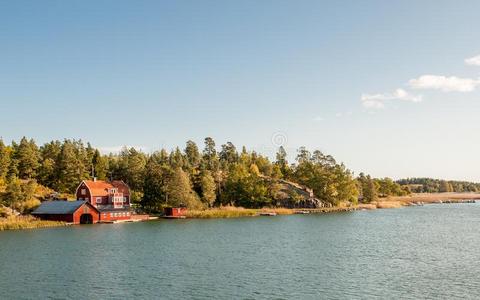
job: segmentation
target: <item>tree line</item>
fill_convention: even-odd
[[[453,192],[457,192],[461,193],[466,192],[480,192],[480,183],[476,183],[464,181],[450,181],[438,179],[426,178],[408,178],[406,179],[402,179],[397,181],[398,184],[409,186],[412,192],[421,193],[432,193]]]
[[[365,202],[375,201],[379,197],[409,194],[408,188],[388,178],[376,179],[362,173],[357,177],[342,163],[338,163],[331,155],[327,155],[318,150],[311,152],[304,147],[298,149],[295,161],[291,164],[287,159],[287,154],[284,148],[280,147],[273,161],[254,151],[249,151],[244,147],[239,151],[233,143],[228,142],[218,147],[211,137],[206,137],[201,149],[192,141],[187,141],[183,150],[178,147],[170,151],[164,149],[147,154],[134,148],[125,148],[115,154],[101,154],[99,150],[79,140],[52,141],[39,146],[33,140],[24,137],[18,143],[14,141],[8,146],[0,139],[0,186],[4,186],[6,198],[20,200],[30,198],[33,183],[37,183],[61,193],[73,194],[80,181],[95,177],[101,180],[123,180],[130,186],[132,193],[132,201],[149,211],[157,211],[166,205],[178,205],[183,204],[195,208],[230,205],[254,208],[275,205],[279,193],[277,181],[281,179],[294,182],[313,190],[314,196],[328,205],[337,205],[341,202],[355,203],[359,200]]]

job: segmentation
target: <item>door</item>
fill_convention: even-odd
[[[93,216],[90,214],[82,214],[80,217],[80,224],[93,224]]]

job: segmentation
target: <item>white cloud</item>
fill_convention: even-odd
[[[363,100],[362,98],[362,103],[364,107],[371,109],[382,109],[384,108],[384,104],[382,101],[376,100]]]
[[[313,119],[313,120],[317,122],[320,122],[324,120],[324,118],[320,116],[318,116]]]
[[[475,56],[470,58],[465,59],[465,63],[468,65],[476,66],[480,66],[480,55]]]
[[[416,79],[409,80],[409,86],[416,89],[434,89],[439,90],[445,92],[450,92],[454,91],[461,92],[470,92],[475,90],[476,86],[480,84],[480,80],[476,80],[468,78],[460,78],[453,76],[450,77],[434,75],[423,75]]]
[[[146,152],[148,152],[149,148],[145,146],[137,146],[124,145],[120,146],[114,146],[98,147],[98,150],[103,154],[109,154],[111,153],[116,154],[120,153],[121,150],[125,148],[130,149],[130,148],[134,148],[139,151]]]
[[[414,102],[421,102],[423,99],[421,95],[413,95],[404,90],[399,88],[392,93],[374,94],[362,94],[361,99],[363,106],[370,109],[383,109],[385,106],[384,102],[392,100],[400,100]]]

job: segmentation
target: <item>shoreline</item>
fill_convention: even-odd
[[[380,199],[371,203],[362,203],[352,206],[342,205],[334,207],[313,208],[271,208],[249,209],[238,207],[227,207],[213,208],[202,210],[187,210],[186,218],[197,219],[232,218],[249,217],[256,217],[267,214],[272,215],[312,214],[317,214],[343,212],[350,212],[360,210],[391,209],[409,206],[419,206],[431,204],[468,203],[472,203],[476,200],[480,200],[480,194],[474,193],[433,193],[431,194],[413,194],[409,196],[393,197],[380,198]],[[31,229],[69,226],[66,222],[46,221],[37,219],[29,215],[27,216],[19,216],[0,219],[0,231],[12,230]]]
[[[273,208],[247,209],[239,207],[231,207],[215,208],[203,210],[193,210],[187,211],[187,218],[203,219],[216,218],[256,217],[263,213],[274,213],[278,215],[289,215],[304,212],[314,214],[343,212],[347,212],[361,210],[388,209],[399,208],[409,206],[420,206],[428,204],[470,203],[476,200],[480,200],[480,194],[474,193],[430,193],[428,194],[413,194],[409,196],[399,196],[382,198],[371,203],[362,203],[352,206],[342,206],[318,208],[313,209],[309,208]]]

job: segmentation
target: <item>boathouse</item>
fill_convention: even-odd
[[[173,218],[185,218],[186,211],[187,211],[186,207],[165,207],[164,210],[164,217]]]
[[[92,205],[86,201],[45,201],[36,210],[32,212],[34,216],[44,220],[61,221],[76,224],[91,224],[99,222],[100,218],[100,212]]]

